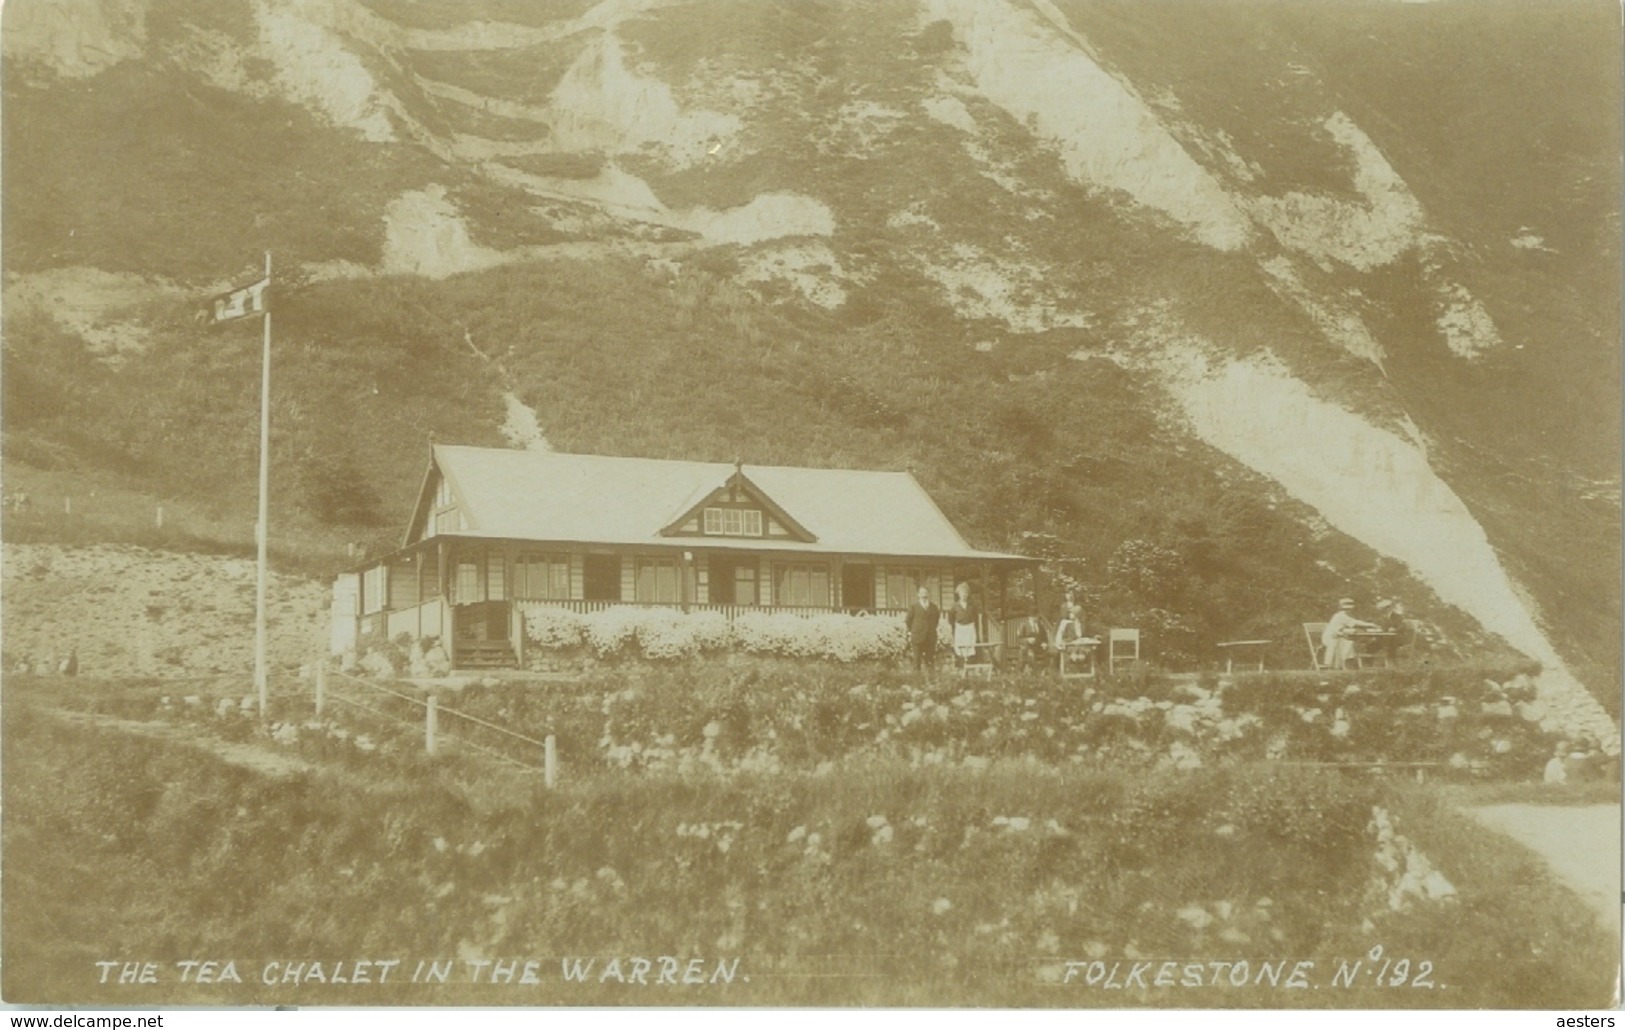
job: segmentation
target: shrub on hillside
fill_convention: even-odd
[[[1164,604],[1176,599],[1182,585],[1187,579],[1183,558],[1175,551],[1150,541],[1139,539],[1126,540],[1115,549],[1108,562],[1108,571],[1113,585],[1154,604]]]

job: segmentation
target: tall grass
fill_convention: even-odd
[[[1537,882],[1510,896],[1508,877],[1528,870],[1480,860],[1451,864],[1461,900],[1391,911],[1380,901],[1368,827],[1374,805],[1405,805],[1381,782],[1249,766],[1214,775],[1091,773],[1002,764],[977,772],[855,761],[822,773],[738,778],[586,776],[551,792],[490,783],[462,788],[425,764],[400,772],[354,765],[273,778],[152,739],[64,724],[30,706],[6,706],[5,992],[9,1001],[62,1003],[366,1003],[823,1005],[1592,1007],[1606,1002],[1610,976],[1587,932],[1532,937],[1523,931],[1572,916],[1571,900]],[[1443,991],[1357,988],[1292,992],[1255,986],[1103,991],[1063,983],[1065,961],[1098,957],[1236,961],[1311,960],[1326,981],[1339,960],[1362,956],[1376,941],[1430,958]],[[444,987],[265,987],[256,976],[267,960],[365,958],[537,958],[542,982],[523,989],[470,983],[466,966]],[[248,975],[240,986],[101,987],[93,961],[125,956],[233,958]],[[610,958],[638,956],[739,957],[744,980],[653,994],[600,978]],[[1481,962],[1485,944],[1441,932],[1458,913],[1502,922],[1497,965]],[[569,957],[596,962],[587,984],[564,983],[559,963]],[[1452,845],[1478,849],[1485,841],[1463,829]]]

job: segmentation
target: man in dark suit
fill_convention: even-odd
[[[928,589],[922,586],[918,590],[916,603],[909,607],[906,618],[910,651],[916,671],[924,671],[929,675],[934,673],[935,657],[938,639],[938,629],[941,613],[937,605],[931,601]]]

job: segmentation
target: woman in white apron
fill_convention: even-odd
[[[953,648],[959,665],[963,665],[975,656],[979,628],[980,608],[971,600],[969,583],[961,582],[955,588],[956,600],[945,614],[949,622],[952,633]]]

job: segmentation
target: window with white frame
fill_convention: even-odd
[[[757,509],[709,507],[704,510],[703,532],[708,535],[743,536],[763,536],[763,525],[762,512]]]
[[[476,603],[484,600],[479,563],[473,560],[463,559],[458,562],[455,572],[453,603],[458,604]]]

